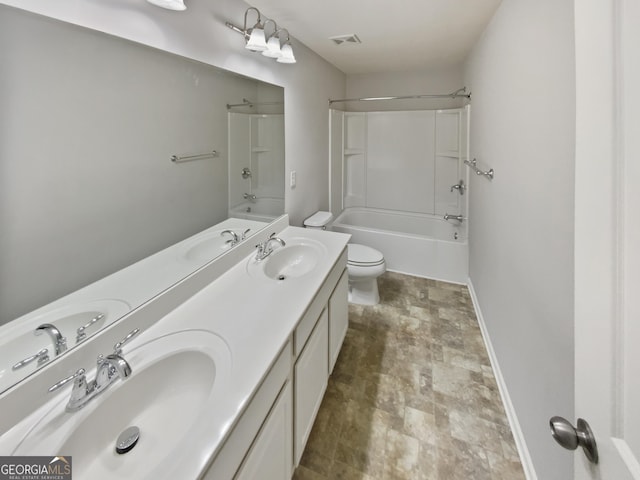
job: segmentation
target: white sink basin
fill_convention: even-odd
[[[53,341],[47,334],[35,335],[34,331],[40,325],[49,323],[54,325],[67,339],[67,347],[71,348],[76,345],[77,331],[79,327],[87,325],[90,321],[100,315],[99,319],[85,329],[87,338],[94,334],[123,316],[131,310],[130,305],[122,300],[112,299],[104,299],[69,305],[44,312],[8,328],[3,333],[0,348],[0,392],[19,381],[43,366],[34,361],[16,370],[12,370],[12,366],[44,348],[48,349],[50,359],[55,359]]]
[[[231,248],[230,243],[226,242],[232,237],[228,235],[222,236],[221,233],[225,230],[221,229],[206,232],[205,234],[196,236],[197,237],[189,241],[180,249],[179,258],[190,262],[203,262],[211,260]]]
[[[69,413],[65,410],[71,387],[56,397],[52,408],[42,417],[23,439],[12,455],[35,455],[44,452],[62,452],[73,457],[73,474],[79,478],[110,478],[131,479],[158,478],[189,450],[193,433],[197,437],[199,418],[210,409],[215,409],[217,399],[223,398],[229,383],[231,356],[228,346],[221,338],[209,332],[195,330],[171,334],[149,342],[124,354],[132,369],[132,375],[126,380],[118,380],[103,393],[93,399],[80,411]],[[116,440],[123,431],[133,425],[140,429],[140,439],[130,452],[119,454],[115,451]]]
[[[319,242],[301,237],[287,240],[285,247],[280,247],[276,246],[273,252],[267,257],[261,261],[257,261],[253,258],[250,259],[247,270],[251,276],[265,276],[270,279],[278,281],[284,281],[288,279],[301,277],[306,275],[313,271],[326,253],[326,247]]]

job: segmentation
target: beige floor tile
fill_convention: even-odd
[[[376,306],[349,305],[349,329],[304,453],[294,478],[298,480],[397,480],[523,480],[524,476],[468,290],[463,286],[387,272],[379,280],[381,303]]]

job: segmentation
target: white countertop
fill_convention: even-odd
[[[289,226],[278,235],[285,241],[297,237],[304,237],[319,241],[327,247],[327,261],[321,263],[314,272],[294,280],[279,282],[247,275],[247,262],[254,260],[254,252],[221,277],[161,320],[153,328],[155,336],[188,328],[208,330],[223,338],[231,350],[232,360],[231,382],[225,396],[223,404],[212,406],[210,417],[206,419],[208,435],[206,439],[194,446],[189,458],[183,458],[172,472],[167,472],[167,478],[196,478],[217,452],[273,363],[345,248],[350,235]]]
[[[218,452],[293,331],[343,252],[350,236],[335,232],[287,227],[278,236],[286,241],[302,237],[318,241],[326,247],[326,256],[313,271],[301,277],[280,282],[263,277],[248,275],[247,264],[255,257],[255,252],[244,258],[216,280],[201,290],[140,334],[125,349],[125,359],[127,348],[134,350],[136,346],[172,332],[188,330],[205,330],[215,334],[224,340],[231,354],[230,371],[220,376],[224,393],[199,416],[186,441],[180,444],[180,452],[172,456],[173,460],[158,473],[154,471],[153,478],[196,478],[201,475]],[[0,440],[0,451],[6,452],[17,441],[16,432],[9,431]],[[131,363],[134,378],[137,365]],[[52,401],[41,407],[50,409]],[[69,392],[66,388],[62,395],[68,397]],[[44,452],[64,455],[64,452]],[[100,402],[99,397],[91,402]]]

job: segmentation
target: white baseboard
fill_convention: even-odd
[[[537,476],[515,410],[510,398],[506,384],[501,372],[499,364],[488,333],[484,319],[471,279],[469,279],[467,284],[472,300],[485,345],[490,359],[491,364],[498,386],[500,395],[503,402],[509,424],[511,428],[519,455],[524,471],[527,480],[537,480]]]

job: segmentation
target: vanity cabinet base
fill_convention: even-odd
[[[293,400],[291,382],[287,381],[267,418],[237,474],[234,480],[279,479],[289,479],[292,475],[292,430]]]

